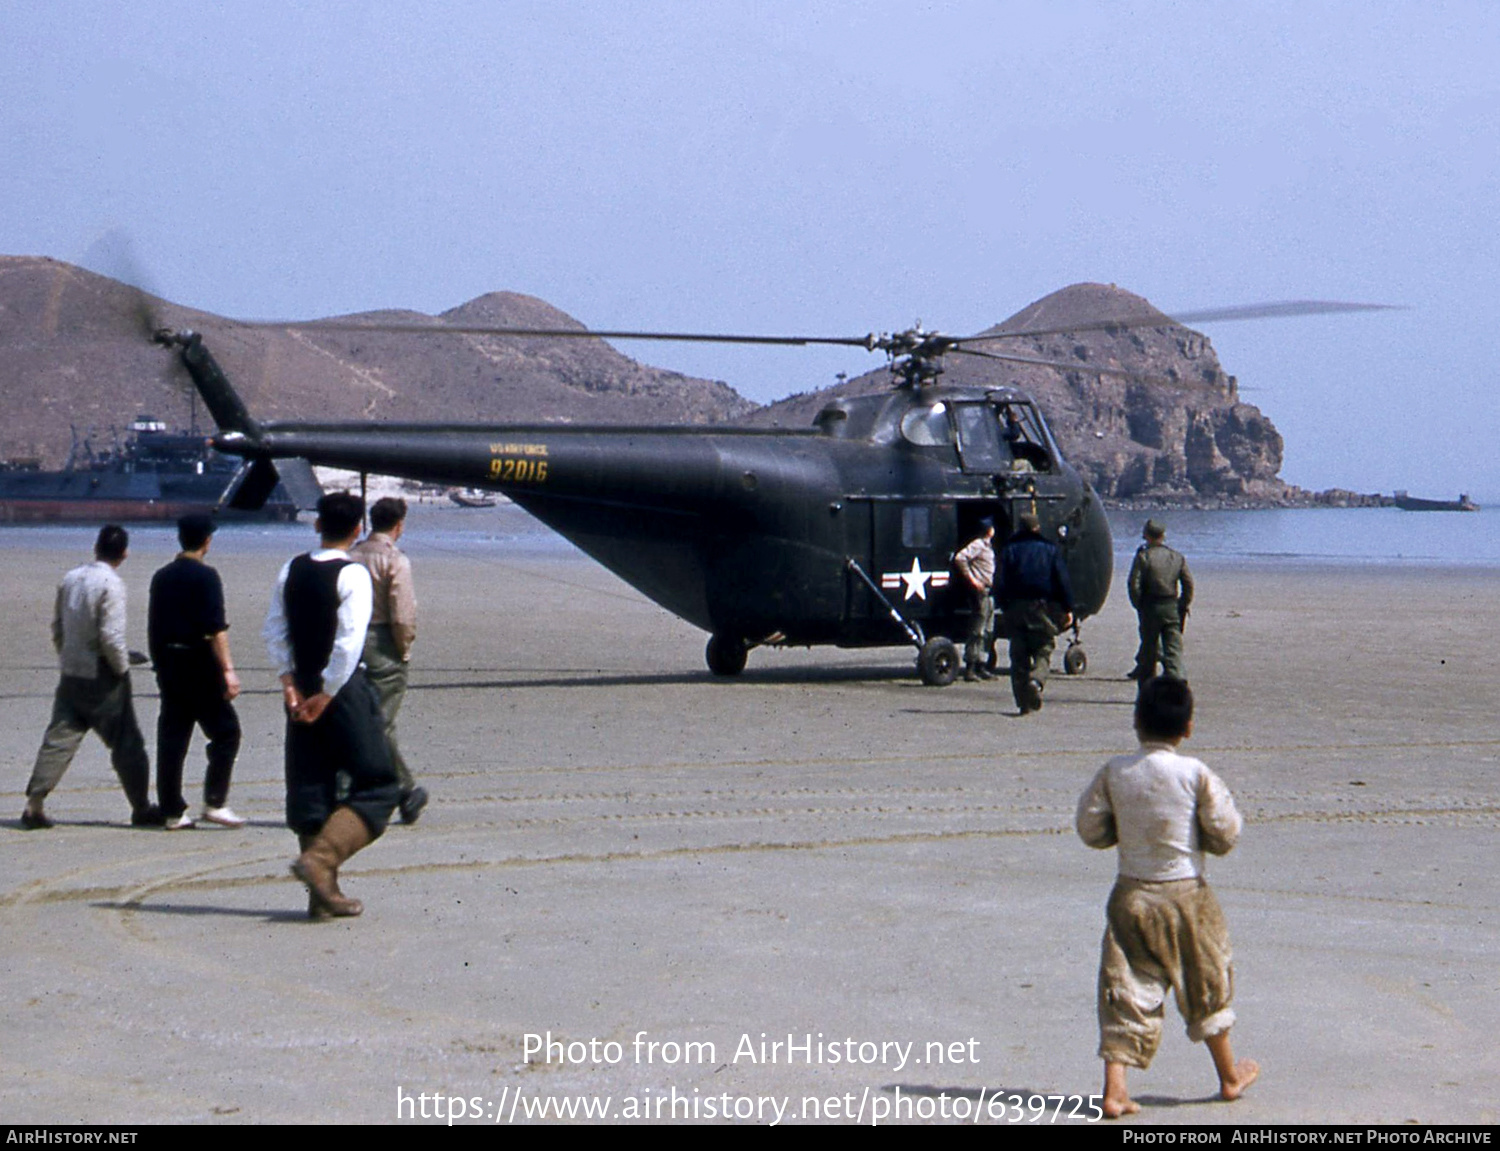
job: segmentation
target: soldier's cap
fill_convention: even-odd
[[[978,525],[981,530],[988,530],[994,528],[995,524],[993,517],[989,516],[985,516],[978,521]]]
[[[1039,517],[1034,513],[1027,513],[1019,514],[1016,521],[1018,530],[1034,532],[1040,532],[1040,524]]]
[[[1164,539],[1166,532],[1165,526],[1154,519],[1148,519],[1144,526],[1142,534],[1143,538],[1150,539]]]

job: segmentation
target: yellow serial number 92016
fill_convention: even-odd
[[[494,458],[490,462],[490,478],[499,482],[524,483],[540,483],[545,481],[547,477],[548,460],[542,459]]]

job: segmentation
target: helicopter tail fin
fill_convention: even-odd
[[[307,460],[296,457],[287,457],[274,462],[270,457],[261,455],[246,459],[220,498],[220,506],[239,510],[256,511],[263,507],[279,483],[298,510],[307,511],[315,509],[324,492]]]
[[[267,456],[248,458],[241,466],[221,497],[219,504],[237,510],[255,511],[263,507],[281,479],[277,467]]]

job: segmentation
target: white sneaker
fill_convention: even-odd
[[[176,817],[168,817],[163,825],[165,829],[169,831],[190,829],[196,826],[195,821],[189,812],[185,811]]]
[[[239,816],[228,806],[221,807],[205,807],[201,817],[204,822],[232,828],[239,828],[247,825],[247,820]]]

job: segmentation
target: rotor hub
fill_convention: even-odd
[[[932,385],[943,370],[942,357],[959,344],[958,338],[924,330],[919,322],[913,327],[900,332],[884,334],[873,339],[873,347],[886,351],[891,361],[891,370],[898,387],[917,389]]]

